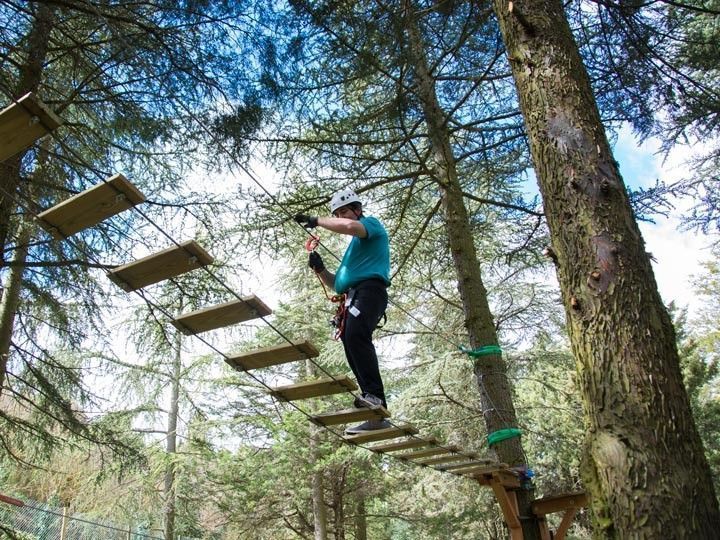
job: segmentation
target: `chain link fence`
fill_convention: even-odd
[[[145,527],[132,525],[124,526],[107,522],[92,521],[79,514],[69,515],[66,510],[27,499],[18,499],[0,495],[0,539],[17,540],[163,540],[163,537],[150,534]],[[178,540],[194,540],[189,538],[178,537]]]

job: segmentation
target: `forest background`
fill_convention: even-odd
[[[391,232],[393,284],[387,325],[377,333],[392,415],[450,444],[491,456],[473,363],[457,349],[469,341],[432,158],[431,131],[425,126],[404,7],[413,9],[452,145],[471,231],[504,359],[525,455],[539,494],[582,490],[583,406],[553,264],[543,253],[550,242],[508,60],[490,5],[480,2],[171,2],[111,4],[80,1],[0,2],[0,66],[4,104],[32,90],[66,121],[60,129],[27,152],[3,163],[0,214],[3,249],[0,355],[7,359],[2,387],[0,484],[5,494],[56,502],[86,516],[136,523],[165,538],[504,538],[505,529],[492,493],[473,482],[340,444],[336,436],[311,427],[304,413],[269,399],[264,388],[346,370],[340,345],[328,339],[331,308],[305,264],[304,231],[289,219],[295,212],[324,213],[331,193],[345,186],[354,187]],[[720,37],[718,1],[624,6],[601,2],[572,2],[563,6],[588,71],[603,122],[616,149],[637,220],[649,223],[676,215],[689,243],[704,248],[687,291],[662,293],[675,322],[683,377],[716,491],[720,485],[720,403],[717,366],[720,293],[718,273],[718,65]],[[148,196],[147,204],[60,243],[36,225],[36,214],[120,171]],[[107,280],[106,270],[188,238],[197,238],[217,260],[209,273],[197,271],[130,296]],[[197,338],[181,337],[168,322],[176,314],[233,298],[254,293],[273,307],[272,318]],[[222,355],[279,343],[283,336],[313,341],[321,351],[318,364],[287,365],[250,378],[225,367]],[[665,240],[651,250],[661,286],[672,283],[690,264],[681,247]],[[584,510],[572,530],[572,538],[590,538],[597,526]],[[342,253],[344,242],[323,234],[326,262]],[[305,413],[344,407],[345,397],[305,405]],[[654,161],[677,165],[655,182]],[[627,140],[646,141],[638,154]]]

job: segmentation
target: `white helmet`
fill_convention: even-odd
[[[331,214],[334,214],[337,209],[352,203],[359,203],[361,202],[357,194],[351,189],[346,189],[336,192],[332,197],[330,203],[330,208]]]

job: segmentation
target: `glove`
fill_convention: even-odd
[[[314,228],[318,226],[318,217],[311,216],[304,214],[296,214],[293,219],[298,223],[304,226],[305,228],[310,229]]]
[[[308,264],[311,269],[317,273],[319,273],[325,270],[325,266],[321,257],[318,253],[313,251],[309,253]]]

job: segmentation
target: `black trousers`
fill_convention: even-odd
[[[388,297],[385,284],[382,280],[371,279],[362,282],[347,292],[352,302],[346,309],[344,333],[341,338],[348,363],[359,385],[362,392],[372,394],[382,399],[383,406],[387,407],[383,384],[380,373],[376,351],[372,341],[372,335],[378,323],[385,312],[388,301]]]

